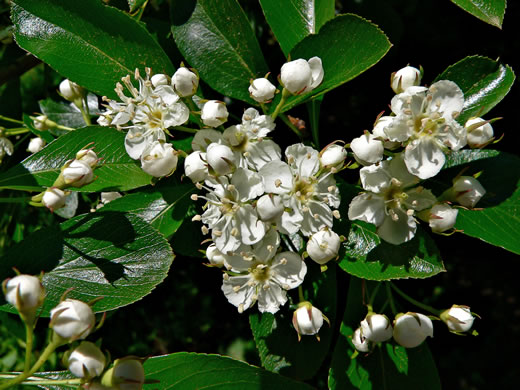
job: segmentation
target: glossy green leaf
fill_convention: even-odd
[[[143,71],[146,66],[152,68],[153,72],[172,74],[174,69],[170,61],[162,49],[142,25],[120,10],[104,5],[101,1],[95,0],[68,1],[52,0],[15,0],[12,7],[12,18],[15,28],[15,39],[20,46],[48,64],[62,75],[83,86],[93,92],[113,98],[117,97],[114,91],[115,83],[128,74],[134,74],[136,67]]]
[[[506,8],[506,0],[450,0],[464,10],[481,20],[496,27],[501,28]]]
[[[323,24],[334,17],[335,11],[335,5],[334,0],[323,0],[319,1],[311,0],[259,0],[266,18],[286,57],[295,45],[308,35],[318,33]]]
[[[364,390],[383,389],[394,389],[398,383],[398,388],[404,390],[422,389],[427,390],[440,390],[441,386],[440,381],[434,361],[426,343],[416,348],[406,349],[389,341],[376,346],[371,355],[362,353],[353,359],[351,358],[355,350],[351,341],[352,334],[366,314],[366,309],[362,304],[363,300],[361,294],[362,288],[361,281],[356,278],[351,278],[344,317],[341,324],[339,337],[335,346],[329,373],[329,389],[334,390],[360,389]]]
[[[275,315],[268,313],[255,313],[250,315],[250,324],[263,367],[270,371],[276,372],[280,374],[302,380],[312,378],[321,366],[329,350],[332,337],[332,330],[324,323],[319,333],[320,341],[312,336],[302,336],[300,343],[292,323],[293,310],[282,309]],[[303,285],[304,291],[309,295],[303,296],[325,314],[333,325],[336,315],[336,280],[335,267],[331,266],[325,273],[321,273],[319,265],[308,261],[308,272]]]
[[[304,58],[308,60],[312,57],[317,56],[321,58],[324,70],[324,78],[322,84],[310,92],[295,96],[291,96],[282,107],[282,112],[286,111],[295,106],[335,88],[354,78],[376,64],[390,49],[391,44],[385,34],[374,24],[356,15],[350,14],[344,14],[336,17],[325,24],[317,35],[309,35],[296,45],[290,54],[292,59]],[[275,99],[272,105],[273,111],[280,99],[280,93]]]
[[[256,104],[249,96],[248,88],[251,79],[262,77],[268,72],[259,44],[243,11],[236,0],[221,0],[217,2],[212,0],[173,0],[171,7],[172,33],[179,49],[190,65],[197,69],[202,79],[214,89],[222,94],[245,101]]]
[[[143,386],[145,390],[165,389],[186,390],[210,388],[217,390],[259,390],[263,389],[276,390],[311,390],[310,386],[247,364],[224,356],[181,352],[164,356],[149,358],[144,364],[145,371],[147,380],[153,380],[159,382]]]
[[[124,145],[125,134],[112,128],[97,126],[90,126],[70,132],[50,143],[41,151],[30,156],[4,173],[0,175],[0,189],[4,188],[33,191],[40,191],[44,188],[52,186],[59,173],[62,166],[70,159],[74,159],[77,152],[91,143],[99,157],[103,159],[99,167],[95,169],[96,181],[77,190],[86,192],[107,191],[124,191],[150,184],[153,177],[143,172],[138,162],[131,159],[126,152]]]
[[[477,56],[471,56],[464,59],[449,67],[435,79],[438,80],[446,79],[454,82],[463,90],[465,100],[463,110],[458,120],[461,124],[473,116],[482,116],[488,112],[506,96],[513,84],[515,79],[515,75],[511,67],[485,57]]]
[[[58,225],[42,229],[29,236],[23,241],[9,249],[0,262],[0,279],[14,276],[13,266],[23,273],[34,274],[44,273],[42,282],[46,290],[46,297],[42,311],[44,316],[58,303],[63,293],[70,288],[74,288],[68,297],[88,302],[97,297],[104,297],[92,307],[97,312],[111,310],[135,302],[152,291],[166,276],[173,260],[173,254],[167,240],[151,226],[136,215],[109,211],[101,213],[92,213],[78,216]],[[11,311],[12,307],[5,303],[0,309]]]
[[[190,183],[180,184],[168,179],[151,189],[136,193],[130,194],[115,200],[102,207],[100,211],[103,212],[110,211],[131,212],[139,216],[149,223],[165,236],[168,237],[174,234],[180,226],[187,215],[192,215],[195,213],[193,209],[193,202],[190,198],[191,194],[197,191],[194,185]],[[192,242],[193,246],[198,247],[200,242]]]
[[[380,281],[385,280],[409,278],[427,278],[435,275],[445,270],[439,251],[432,238],[419,227],[414,238],[408,242],[398,245],[393,245],[381,240],[377,235],[375,226],[361,221],[349,221],[347,216],[350,202],[359,191],[356,187],[342,182],[338,185],[342,199],[340,212],[343,217],[335,227],[336,232],[345,236],[347,240],[342,243],[343,248],[340,253],[341,259],[338,265],[345,271],[360,278]]]

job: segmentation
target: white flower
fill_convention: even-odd
[[[383,141],[384,148],[391,150],[395,149],[401,145],[401,142],[390,141],[386,133],[387,126],[391,124],[395,117],[391,116],[381,116],[376,122],[372,131],[373,135]]]
[[[468,208],[473,208],[484,195],[485,195],[486,191],[483,187],[478,180],[471,176],[459,176],[453,183],[452,190],[454,194],[454,198],[453,200],[457,202],[461,205]]]
[[[342,146],[336,144],[332,144],[324,148],[320,153],[320,162],[322,167],[327,168],[331,168],[340,169],[344,165],[344,161],[347,157],[347,153],[346,149]]]
[[[284,252],[276,254],[279,243],[278,233],[271,229],[263,240],[248,250],[240,251],[241,255],[225,256],[227,262],[231,267],[232,275],[224,274],[222,289],[229,302],[238,308],[240,313],[252,306],[257,301],[260,312],[276,313],[282,305],[288,301],[286,291],[298,287],[303,281],[307,271],[307,267],[300,256],[294,252]]]
[[[82,99],[85,95],[85,89],[78,85],[78,84],[67,79],[65,79],[60,83],[59,88],[60,93],[62,97],[71,102],[73,102],[78,99]]]
[[[441,320],[445,322],[451,332],[466,332],[470,330],[472,326],[474,321],[474,317],[471,312],[468,306],[457,305],[453,305],[450,309],[444,311],[440,316]]]
[[[221,144],[215,143],[211,143],[207,148],[206,156],[206,160],[209,165],[217,175],[225,175],[232,172],[235,167],[235,156],[233,152],[229,146]]]
[[[315,307],[309,302],[301,302],[298,307],[293,314],[293,320],[292,318],[293,325],[298,334],[298,338],[300,341],[302,335],[316,335],[319,331],[323,324],[325,318],[321,311]]]
[[[422,314],[409,312],[407,313],[398,315],[394,323],[393,337],[397,343],[406,348],[413,348],[419,346],[428,336],[433,338],[433,325],[431,319]]]
[[[362,334],[362,330],[359,326],[354,332],[352,338],[352,342],[356,350],[360,352],[368,352],[370,349],[370,341]]]
[[[225,104],[226,103],[215,100],[210,100],[205,103],[202,108],[201,115],[201,119],[203,123],[207,126],[212,127],[217,127],[221,125],[226,122],[229,114]]]
[[[169,85],[170,83],[169,77],[167,75],[163,74],[154,74],[150,79],[151,82],[153,87],[157,87],[160,85]]]
[[[311,259],[320,264],[324,264],[336,257],[338,254],[340,246],[340,237],[336,233],[329,229],[325,228],[311,235],[307,243],[306,250]]]
[[[30,138],[29,144],[27,148],[27,151],[34,154],[42,150],[45,145],[45,141],[41,138],[40,137]]]
[[[383,143],[375,136],[367,132],[361,136],[352,140],[350,145],[353,152],[355,158],[360,164],[365,165],[369,165],[374,164],[382,160],[383,156],[384,148]]]
[[[466,122],[464,127],[467,129],[467,143],[469,147],[474,148],[480,148],[486,145],[493,139],[494,135],[493,127],[483,119],[478,117],[474,118],[471,118]]]
[[[90,306],[83,302],[72,299],[66,299],[60,303],[50,311],[51,322],[49,326],[53,329],[56,334],[63,338],[71,341],[86,338],[93,330],[95,323],[95,318]]]
[[[189,97],[195,94],[197,90],[199,82],[199,78],[195,73],[184,67],[180,67],[175,73],[172,77],[171,83],[175,91],[179,96],[184,97]]]
[[[445,162],[445,153],[448,149],[457,150],[466,145],[466,129],[457,123],[454,118],[459,114],[463,107],[464,101],[463,93],[455,83],[447,80],[442,80],[435,83],[428,89],[424,87],[410,87],[404,92],[395,96],[392,100],[391,107],[396,116],[389,125],[384,129],[390,141],[403,142],[408,141],[405,151],[405,162],[409,172],[423,179],[435,176],[441,169]]]
[[[251,82],[249,89],[250,96],[256,101],[260,103],[266,103],[272,100],[275,94],[276,88],[268,79],[264,78],[257,78]]]
[[[404,92],[408,87],[420,85],[421,79],[421,72],[417,69],[411,66],[407,66],[394,73],[391,76],[391,86],[395,93],[398,94]]]
[[[429,225],[433,232],[441,233],[453,228],[455,224],[458,212],[458,210],[453,208],[446,204],[438,204],[433,206],[430,213]]]
[[[285,89],[286,89],[293,94],[299,94],[310,91],[320,85],[323,79],[324,73],[321,59],[318,57],[313,57],[307,61],[303,59],[298,59],[284,64],[281,69],[281,81]]]
[[[6,154],[10,156],[14,151],[14,146],[11,141],[7,138],[2,136],[0,136],[0,163]]]
[[[146,147],[141,156],[141,167],[143,171],[155,177],[161,177],[171,175],[175,170],[177,166],[178,158],[176,153],[171,144],[167,143],[163,143],[156,141]]]
[[[371,341],[376,342],[383,342],[388,340],[392,337],[393,329],[387,316],[385,315],[372,313],[367,315],[360,325],[361,330],[364,337]]]
[[[44,289],[39,278],[35,277],[36,276],[22,274],[7,280],[4,291],[6,301],[15,307],[21,313],[34,313],[39,306],[43,303],[44,295]]]
[[[68,368],[72,374],[79,378],[92,378],[101,375],[106,365],[106,358],[99,348],[91,342],[86,341],[82,341],[80,345],[72,351],[68,358]]]
[[[145,381],[145,375],[144,368],[140,360],[130,357],[115,360],[114,366],[105,373],[102,378],[102,384],[110,388],[120,390],[141,390]]]
[[[65,206],[67,194],[61,189],[54,187],[50,187],[52,188],[47,188],[43,195],[42,200],[42,204],[48,208],[52,211],[56,210]]]
[[[371,165],[360,170],[361,182],[364,189],[369,191],[354,197],[349,206],[348,217],[352,220],[361,220],[376,225],[378,236],[388,242],[397,245],[412,239],[416,231],[416,222],[413,216],[414,212],[424,210],[433,206],[437,201],[436,197],[428,190],[421,187],[414,187],[419,180],[407,171],[401,153],[391,159],[383,161],[378,165]]]
[[[208,169],[208,165],[206,161],[206,153],[199,151],[195,151],[186,157],[184,163],[184,167],[185,175],[191,179],[194,183],[198,182],[203,181],[207,178],[209,174]]]
[[[83,161],[77,160],[72,160],[71,162],[66,164],[63,169],[61,173],[66,184],[75,187],[81,187],[92,182],[94,178],[94,174],[91,166],[87,163]]]

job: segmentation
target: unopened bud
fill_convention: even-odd
[[[471,312],[469,307],[460,305],[454,305],[449,309],[444,311],[440,316],[441,320],[445,322],[451,332],[465,332],[469,331],[472,327],[474,321],[474,317]]]
[[[361,323],[360,325],[362,333],[365,337],[371,341],[376,342],[383,342],[388,340],[392,337],[393,329],[387,316],[381,314],[369,313]]]
[[[320,156],[320,162],[322,166],[327,168],[334,167],[338,169],[342,167],[347,156],[347,153],[344,147],[336,144],[331,144],[327,148],[323,150]]]
[[[6,301],[15,307],[21,314],[26,315],[34,314],[37,308],[42,305],[44,298],[44,289],[39,278],[35,277],[36,276],[22,274],[7,280],[3,283],[5,297]]]
[[[31,153],[36,153],[43,149],[44,145],[45,147],[45,142],[42,138],[38,137],[36,137],[30,139],[29,144],[27,148],[27,151]]]
[[[219,175],[224,175],[232,172],[235,162],[235,156],[232,150],[228,146],[215,143],[213,143],[208,146],[207,150],[206,157],[208,163],[215,172]]]
[[[298,334],[298,338],[300,339],[301,335],[314,335],[318,333],[323,324],[325,318],[321,311],[315,307],[309,302],[302,302],[298,305],[298,309],[294,312],[292,321],[294,327]]]
[[[85,89],[80,86],[74,82],[66,79],[60,83],[59,88],[60,93],[62,97],[71,102],[83,98],[85,94]]]
[[[312,260],[313,260],[319,264],[324,264],[337,256],[339,251],[340,243],[340,238],[336,233],[329,229],[323,229],[313,234],[309,239],[307,243],[306,250]]]
[[[260,103],[264,103],[268,102],[273,99],[276,89],[276,88],[268,79],[264,78],[260,78],[253,80],[248,90],[249,90],[250,96],[256,101]]]
[[[66,200],[66,193],[62,190],[58,188],[52,187],[45,190],[42,199],[42,204],[48,208],[52,211],[56,210],[65,206]]]
[[[82,341],[80,345],[72,351],[67,360],[68,362],[68,368],[72,374],[79,378],[93,378],[101,375],[106,365],[106,359],[103,353],[96,345],[91,342],[86,341]]]
[[[407,313],[398,315],[394,323],[393,337],[397,343],[406,348],[413,348],[419,346],[428,336],[433,338],[433,325],[431,319],[422,314],[409,312]]]
[[[421,81],[421,72],[417,69],[411,66],[407,66],[392,74],[391,79],[391,86],[395,93],[398,94],[404,92],[408,87],[413,86],[418,86]]]
[[[206,102],[202,108],[201,119],[206,126],[213,127],[217,127],[221,125],[226,122],[229,114],[227,109],[225,103],[215,100],[211,100]]]
[[[66,299],[60,303],[50,311],[51,320],[49,325],[57,335],[70,341],[86,338],[94,328],[95,322],[95,317],[89,305],[81,301],[72,299]]]
[[[179,96],[184,97],[188,97],[194,95],[197,90],[199,82],[199,78],[196,74],[185,67],[180,67],[175,73],[172,78],[172,85],[175,91]]]

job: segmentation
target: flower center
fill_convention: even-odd
[[[250,273],[256,281],[262,283],[267,281],[270,277],[270,273],[269,266],[264,263],[258,262],[253,264],[253,265],[249,270]]]
[[[315,191],[313,183],[310,178],[304,179],[306,178],[301,178],[295,182],[293,190],[294,195],[303,203],[305,203],[312,197]]]

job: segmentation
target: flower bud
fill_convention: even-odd
[[[48,122],[51,122],[55,124],[55,122],[49,121],[48,117],[45,115],[39,115],[33,119],[33,124],[36,129],[42,131],[48,130],[50,127]]]
[[[441,233],[453,228],[456,222],[458,210],[453,208],[446,204],[438,204],[433,206],[430,212],[429,224],[432,231],[437,233]]]
[[[70,341],[86,338],[91,332],[95,324],[95,318],[92,310],[89,305],[81,301],[72,299],[66,299],[58,304],[57,306],[50,311],[51,320],[49,325],[57,335]]]
[[[214,244],[209,245],[207,249],[206,250],[206,256],[212,265],[221,267],[222,266],[226,266],[226,261],[224,256],[221,251],[220,251],[216,248],[216,244],[212,243]]]
[[[215,100],[210,100],[203,105],[201,115],[201,119],[206,126],[213,127],[217,127],[221,125],[226,122],[229,114],[227,109],[225,103]]]
[[[105,373],[102,378],[102,384],[118,390],[138,390],[142,389],[145,379],[145,374],[143,366],[140,360],[130,357],[125,357],[127,358],[118,359],[114,362],[114,366]]]
[[[490,142],[493,139],[494,133],[493,129],[490,123],[486,123],[484,119],[476,117],[477,118],[471,118],[466,122],[464,127],[467,129],[467,143],[469,147],[474,148],[479,148],[484,146]]]
[[[423,314],[409,312],[405,314],[399,314],[394,322],[393,337],[397,343],[406,348],[413,348],[419,346],[428,336],[433,337],[433,325],[431,320]]]
[[[483,187],[478,180],[471,176],[459,176],[454,182],[452,188],[455,194],[455,198],[454,200],[464,207],[473,208],[481,198],[485,195],[486,191]]]
[[[206,153],[199,151],[195,151],[188,155],[185,159],[184,163],[184,167],[185,175],[189,177],[194,183],[198,182],[203,181],[207,178],[208,174],[208,169],[206,161]]]
[[[96,153],[91,149],[81,149],[76,155],[76,160],[81,161],[87,164],[91,167],[94,168],[97,164],[99,160],[99,159]]]
[[[471,312],[468,306],[457,305],[453,305],[450,309],[444,311],[440,316],[441,320],[445,322],[451,332],[466,332],[470,330],[472,326],[474,321],[474,317]]]
[[[384,151],[384,147],[382,142],[375,136],[367,132],[361,136],[352,140],[350,145],[355,157],[356,161],[363,165],[369,165],[374,164],[382,160]]]
[[[177,155],[171,144],[167,143],[162,143],[158,141],[154,141],[145,148],[141,156],[141,167],[143,171],[155,177],[161,177],[171,175],[176,170],[178,159]]]
[[[292,321],[293,325],[296,330],[298,334],[298,338],[300,339],[302,335],[314,335],[318,333],[320,329],[323,324],[325,318],[321,311],[315,307],[309,302],[302,302],[298,305],[298,309],[294,312]]]
[[[150,79],[151,82],[153,87],[155,88],[162,85],[168,85],[170,84],[170,80],[168,76],[164,74],[154,74]]]
[[[340,244],[340,237],[336,233],[329,229],[323,229],[313,234],[312,234],[307,243],[306,250],[312,260],[313,260],[319,264],[324,264],[338,255]]]
[[[208,146],[206,156],[207,161],[210,166],[217,174],[222,175],[228,174],[232,171],[235,164],[235,157],[233,152],[228,146],[215,143],[213,143]]]
[[[391,86],[395,93],[398,94],[404,92],[408,87],[412,86],[416,86],[420,85],[421,79],[421,72],[417,69],[410,66],[406,66],[398,71],[393,73],[391,77]]]
[[[93,378],[101,375],[106,365],[106,358],[102,352],[93,342],[83,341],[79,346],[72,351],[68,358],[68,368],[72,374],[79,378]]]
[[[299,59],[286,63],[282,66],[280,78],[284,88],[293,94],[299,94],[310,91],[318,86],[323,80],[324,73],[321,59],[318,57],[313,57],[307,61],[303,59]]]
[[[248,90],[249,90],[250,95],[253,99],[259,103],[264,103],[268,102],[273,99],[276,89],[276,88],[268,79],[264,78],[260,78],[253,80]]]
[[[6,301],[15,307],[22,314],[30,314],[35,312],[37,308],[42,305],[44,298],[44,289],[39,278],[35,277],[36,276],[22,274],[7,280],[4,284],[4,292]]]
[[[172,85],[175,91],[179,96],[184,97],[188,97],[194,95],[197,90],[199,82],[199,78],[196,74],[185,67],[180,67],[175,73],[172,78]],[[211,127],[216,127],[215,125]]]
[[[354,331],[352,338],[352,342],[356,350],[360,352],[369,352],[370,348],[370,342],[362,333],[362,331],[360,327]]]
[[[45,142],[42,138],[38,137],[36,137],[30,139],[27,151],[31,153],[36,153],[43,149],[44,145],[45,147]]]
[[[100,196],[101,198],[101,202],[104,204],[106,204],[114,200],[122,197],[122,195],[118,192],[101,192]]]
[[[66,184],[75,187],[81,187],[93,181],[94,177],[93,171],[91,166],[87,162],[77,160],[73,160],[66,164],[62,171],[63,180],[64,179]]]
[[[320,155],[320,162],[323,167],[329,168],[333,167],[337,169],[342,167],[347,156],[347,152],[344,147],[336,144],[331,144],[322,151]]]
[[[85,91],[82,87],[75,83],[67,79],[65,79],[60,83],[59,88],[60,93],[62,97],[71,102],[73,102],[78,99],[82,99],[85,95]]]
[[[392,337],[393,329],[387,316],[385,315],[372,313],[367,315],[360,325],[361,330],[364,337],[371,341],[376,342],[383,342],[388,340]]]
[[[277,195],[269,194],[265,194],[258,199],[257,203],[256,208],[258,215],[262,221],[267,222],[272,222],[282,215],[284,211],[284,206],[281,197]]]
[[[52,211],[56,210],[65,206],[66,200],[66,193],[61,189],[54,187],[50,187],[52,188],[47,188],[43,195],[42,200],[42,204],[48,208]]]
[[[6,154],[10,156],[13,154],[14,150],[14,146],[12,142],[6,137],[2,136],[2,132],[0,128],[0,163]]]

